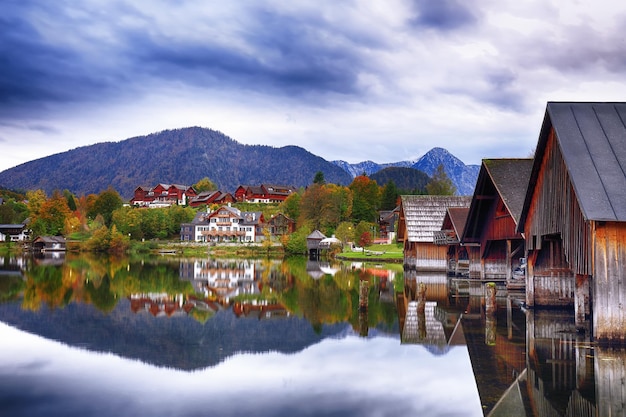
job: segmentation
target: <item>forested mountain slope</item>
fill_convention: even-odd
[[[232,192],[240,185],[256,185],[263,183],[290,185],[298,187],[310,184],[318,171],[322,171],[327,182],[348,185],[353,178],[341,168],[297,146],[275,147],[256,145],[243,145],[217,131],[198,127],[191,127],[166,131],[116,142],[108,142],[82,147],[22,164],[0,173],[0,186],[12,189],[42,189],[49,194],[56,189],[67,189],[77,195],[98,193],[112,185],[124,198],[129,198],[138,185],[153,186],[159,183],[191,185],[207,176],[223,191]]]

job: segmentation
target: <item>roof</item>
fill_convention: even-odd
[[[530,174],[533,164],[533,158],[503,158],[501,159],[484,159],[481,165],[470,209],[466,219],[467,225],[460,235],[464,243],[479,239],[488,220],[488,216],[492,215],[492,207],[498,196],[502,199],[507,211],[517,226],[522,211]]]
[[[239,222],[243,225],[257,225],[261,222],[262,216],[262,212],[260,211],[254,211],[250,212],[241,212],[240,216],[242,220]]]
[[[40,236],[35,239],[34,242],[42,242],[48,244],[52,244],[57,243],[64,244],[66,243],[66,239],[64,237],[60,236]]]
[[[556,140],[561,152],[583,215],[586,220],[605,221],[626,221],[626,103],[548,102],[536,150],[536,155],[520,220],[523,226],[532,198],[543,156],[552,127],[556,133]]]
[[[26,225],[22,223],[23,224],[0,224],[0,229],[22,229],[27,226]]]
[[[315,230],[307,236],[307,240],[321,240],[325,238],[326,238],[326,236],[318,230]]]
[[[525,194],[533,164],[533,158],[525,158],[523,159],[485,159],[483,162],[485,168],[510,214],[517,223],[519,219],[523,206]]]
[[[333,235],[332,237],[328,237],[323,239],[319,242],[319,248],[322,249],[329,249],[331,246],[336,245],[342,245],[342,244],[341,240],[340,240]]]
[[[462,236],[463,231],[465,227],[466,222],[469,211],[469,207],[449,207],[447,210],[447,214],[451,222],[453,228],[457,237]]]
[[[425,242],[432,243],[435,231],[440,231],[446,212],[449,207],[469,207],[472,198],[468,196],[444,196],[422,195],[405,195],[401,197],[402,201],[402,210],[404,214],[404,219],[406,227],[406,239],[410,242]]]

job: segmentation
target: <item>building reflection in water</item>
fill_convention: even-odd
[[[577,330],[573,311],[549,310],[526,310],[521,308],[517,296],[507,296],[505,291],[498,291],[497,310],[490,315],[485,307],[484,289],[473,288],[464,295],[457,292],[458,285],[445,275],[408,272],[405,276],[404,293],[396,294],[402,343],[414,343],[426,345],[433,353],[444,354],[454,345],[467,345],[485,416],[605,416],[626,415],[626,350],[621,348],[604,348],[591,343],[588,334]],[[421,296],[420,288],[425,291],[425,297]]]
[[[259,319],[287,317],[291,314],[282,305],[266,300],[262,294],[263,285],[268,285],[271,293],[275,286],[280,286],[281,280],[273,280],[274,272],[265,270],[262,262],[246,259],[216,259],[206,258],[180,261],[180,278],[191,282],[196,293],[204,297],[188,297],[185,304],[192,304],[195,309],[216,312],[222,308],[231,307],[236,317],[255,317]],[[266,272],[267,281],[262,279],[262,272]],[[274,264],[279,265],[281,261],[274,261]]]

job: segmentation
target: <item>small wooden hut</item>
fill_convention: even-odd
[[[521,233],[516,230],[522,208],[530,174],[533,163],[533,159],[483,159],[462,237],[462,243],[466,245],[476,245],[480,247],[478,259],[474,259],[472,263],[474,267],[478,267],[481,279],[500,279],[508,282],[512,281],[514,269],[523,267],[519,259],[525,257],[525,248],[524,239]],[[518,281],[523,282],[524,276],[516,276]]]
[[[317,229],[307,236],[307,250],[310,258],[315,259],[319,257],[321,250],[319,246],[321,241],[327,237]]]
[[[440,231],[448,207],[469,207],[471,197],[465,196],[408,195],[401,196],[401,204],[398,225],[398,241],[404,244],[404,268],[422,271],[436,271],[447,272],[448,249],[446,245],[435,245],[435,232]]]
[[[593,305],[593,335],[597,341],[626,343],[626,103],[589,103],[549,102],[547,106],[518,228],[525,235],[528,261],[526,300],[529,305],[559,306],[566,300],[575,307],[577,323],[582,326]]]
[[[34,250],[40,252],[62,252],[66,250],[66,241],[64,237],[60,236],[41,236],[32,241],[32,245]]]

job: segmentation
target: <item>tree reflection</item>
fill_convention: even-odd
[[[18,281],[17,288],[6,285],[0,289],[4,301],[15,299],[16,293],[22,292],[22,308],[35,311],[45,305],[51,309],[63,308],[71,303],[90,304],[105,313],[111,312],[123,298],[130,300],[134,312],[148,311],[155,315],[162,311],[172,314],[174,310],[188,315],[201,323],[208,322],[219,309],[232,308],[237,316],[255,314],[260,318],[284,315],[293,315],[307,319],[314,329],[321,330],[323,326],[346,322],[350,323],[356,333],[366,336],[368,327],[392,328],[397,319],[393,297],[384,294],[393,294],[393,284],[388,277],[374,275],[366,269],[335,265],[325,270],[332,271],[313,279],[307,272],[307,259],[300,257],[289,258],[283,261],[261,260],[180,259],[156,257],[131,258],[68,253],[64,262],[53,264],[32,262],[23,273],[23,281]],[[366,292],[367,315],[359,309],[359,282],[368,281]],[[220,274],[218,283],[211,281],[211,274]],[[224,289],[215,293],[218,284]]]

